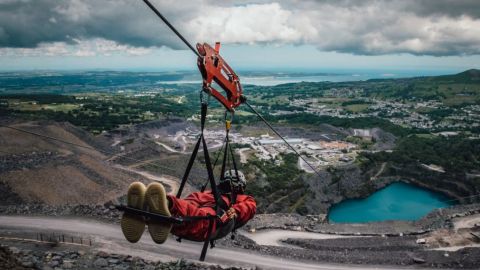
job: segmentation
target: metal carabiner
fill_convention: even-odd
[[[231,126],[232,121],[233,123],[234,115],[234,111],[231,111],[225,110],[224,116],[225,126],[227,131],[230,130]],[[231,115],[229,116],[231,117],[227,117],[227,114]]]

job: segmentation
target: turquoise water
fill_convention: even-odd
[[[417,220],[437,208],[448,207],[454,203],[445,201],[450,200],[444,195],[413,185],[400,182],[396,182],[374,193],[370,196],[364,199],[356,199],[346,200],[335,205],[329,210],[329,221],[336,223],[358,223],[379,221],[392,220]]]

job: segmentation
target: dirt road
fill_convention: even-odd
[[[248,146],[247,148],[243,148],[237,149],[237,153],[239,154],[240,158],[240,163],[245,164],[248,162],[247,157],[247,155],[243,152],[250,150],[250,149]]]
[[[309,173],[313,173],[315,172],[302,158],[298,158],[298,168],[305,171],[305,172]],[[316,167],[316,165],[314,162],[313,164],[311,163],[312,166]]]
[[[122,170],[134,173],[153,181],[157,181],[167,185],[171,188],[170,193],[176,193],[179,187],[179,185],[180,179],[178,179],[172,176],[167,175],[163,175],[157,176],[145,171],[135,169],[130,167],[126,167],[115,163],[114,167]],[[189,191],[191,187],[187,187],[187,191]]]
[[[161,245],[154,244],[147,233],[145,233],[139,243],[133,244],[129,243],[124,239],[122,234],[118,225],[102,223],[97,221],[84,219],[41,217],[5,216],[0,216],[0,232],[8,231],[13,233],[47,231],[54,231],[57,233],[65,233],[79,235],[86,235],[95,239],[96,249],[105,251],[111,253],[123,254],[142,257],[146,259],[167,261],[182,258],[193,260],[197,260],[201,249],[201,243],[185,241],[179,243],[170,238],[165,244]],[[210,263],[232,266],[243,267],[259,267],[263,269],[330,269],[335,270],[368,269],[372,269],[373,266],[331,264],[324,264],[320,262],[303,262],[290,260],[278,257],[268,256],[246,250],[233,248],[216,248],[208,251],[206,260]],[[391,268],[382,266],[381,269],[407,269],[405,268]]]
[[[263,230],[253,233],[249,233],[241,231],[239,233],[251,239],[260,245],[279,246],[289,246],[280,241],[288,238],[303,239],[326,239],[345,238],[351,236],[346,236],[331,234],[326,234],[309,232],[301,231],[290,231],[274,229],[269,230]]]
[[[174,153],[182,153],[184,152],[178,151],[167,145],[163,143],[156,141],[155,142],[156,144],[161,146],[165,148],[168,151]]]
[[[475,227],[475,225],[480,226],[480,214],[477,214],[473,215],[465,217],[455,218],[453,221],[455,230],[459,231],[458,230],[460,229],[469,228]]]
[[[386,167],[386,164],[388,163],[384,162],[381,165],[381,167],[374,176],[370,178],[370,181],[375,181],[384,171]]]

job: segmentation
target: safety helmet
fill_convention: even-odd
[[[233,188],[236,192],[244,191],[246,186],[246,179],[244,175],[241,171],[230,170],[226,170],[228,171],[225,171],[224,176],[220,181],[220,185],[227,184]],[[238,172],[238,176],[237,178],[237,174]]]

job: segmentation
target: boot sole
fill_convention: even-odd
[[[129,213],[123,213],[121,220],[121,228],[124,235],[127,240],[132,243],[135,243],[139,241],[145,229],[145,217]],[[127,195],[127,206],[134,208],[143,210],[144,208],[145,196],[146,188],[144,184],[139,182],[133,182],[129,187]]]
[[[152,183],[147,187],[146,196],[146,201],[150,212],[161,215],[170,217],[171,215],[168,206],[168,201],[166,196],[166,192],[163,186],[159,183]],[[167,239],[170,233],[172,227],[171,223],[160,222],[155,220],[150,219],[148,222],[148,230],[152,238],[155,243],[160,244],[164,243]]]

